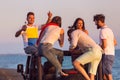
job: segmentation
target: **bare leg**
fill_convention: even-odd
[[[107,79],[106,75],[103,75],[103,80],[107,80]]]
[[[95,80],[95,77],[94,79],[95,75],[94,74],[90,74],[90,80]]]
[[[107,74],[109,75],[104,75],[103,78],[103,80],[113,80],[112,75],[113,74]]]
[[[74,61],[73,64],[76,69],[84,76],[86,80],[90,80],[90,79],[88,75],[84,69],[80,64],[78,61]]]
[[[108,80],[113,80],[112,75],[113,74],[108,74],[107,77],[108,75]]]
[[[102,80],[103,75],[102,72],[102,60],[101,60],[98,66],[98,73],[97,71],[98,75],[97,78],[99,79],[97,80]]]

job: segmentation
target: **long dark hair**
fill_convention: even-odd
[[[51,23],[55,23],[56,24],[60,27],[61,27],[61,24],[62,20],[60,16],[56,16],[52,18]]]
[[[74,23],[72,27],[72,28],[77,29],[77,26],[76,25],[80,19],[83,23],[83,25],[82,29],[85,30],[85,24],[83,19],[81,18],[77,18]]]
[[[67,32],[67,34],[70,38],[72,32],[76,29],[71,28],[73,27],[67,27],[69,28]]]

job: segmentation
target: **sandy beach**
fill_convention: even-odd
[[[15,69],[8,69],[0,68],[0,80],[23,80],[22,76],[20,75],[22,74],[17,73],[17,70]]]

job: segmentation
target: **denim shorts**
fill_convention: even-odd
[[[103,74],[112,74],[112,68],[114,60],[114,55],[107,55],[103,54],[102,59],[102,64],[103,70]]]
[[[26,46],[28,47],[24,48],[25,53],[28,54],[37,54],[38,50],[36,46]]]

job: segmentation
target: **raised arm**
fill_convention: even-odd
[[[52,14],[49,10],[48,14],[48,18],[46,24],[51,22]]]
[[[38,30],[41,30],[46,24],[51,22],[52,14],[50,11],[46,14],[48,15],[48,19],[47,19],[46,23],[43,24],[38,27]]]
[[[22,31],[26,31],[27,26],[25,25],[23,25],[23,27],[21,29],[16,32],[15,37],[19,37]]]

